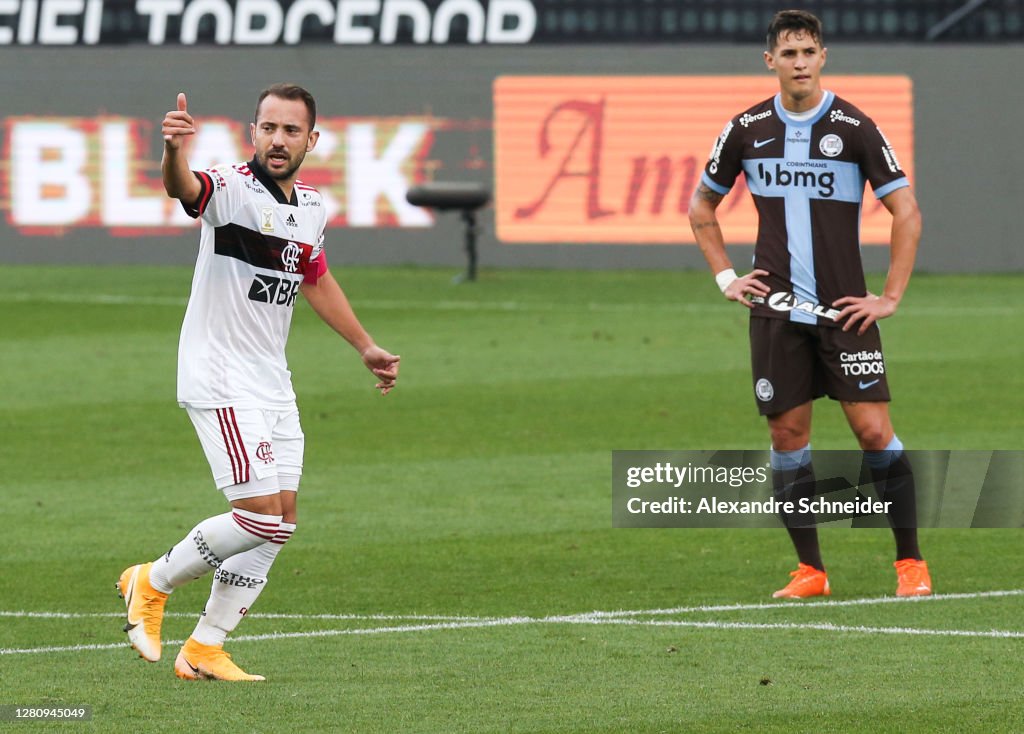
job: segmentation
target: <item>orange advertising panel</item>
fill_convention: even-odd
[[[775,76],[613,77],[500,77],[494,82],[497,238],[506,243],[635,243],[694,244],[687,216],[688,201],[701,176],[712,146],[728,119],[779,91]],[[913,120],[911,79],[904,76],[828,76],[824,86],[857,106],[874,119],[890,142],[906,172],[913,182]],[[754,243],[758,217],[742,174],[718,210],[727,243]],[[867,186],[862,214],[862,242],[887,245],[892,218]]]

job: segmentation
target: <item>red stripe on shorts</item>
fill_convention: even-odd
[[[250,481],[250,468],[248,456],[242,438],[233,407],[227,408],[230,418],[230,422],[229,429],[233,429],[234,435],[236,437],[242,463],[242,474],[240,479],[240,483]]]
[[[236,456],[236,451],[228,431],[227,418],[225,412],[221,409],[216,409],[216,412],[225,446],[226,453],[228,454],[231,464],[234,484],[240,483],[240,471]]]

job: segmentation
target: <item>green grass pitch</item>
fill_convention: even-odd
[[[1024,544],[1017,530],[922,530],[938,598],[895,602],[891,536],[887,531],[828,529],[821,534],[834,594],[824,603],[771,603],[795,562],[782,530],[613,530],[610,526],[610,466],[612,449],[763,448],[768,435],[750,396],[745,311],[723,301],[706,273],[485,271],[478,283],[452,287],[449,271],[425,268],[335,269],[364,323],[384,346],[403,355],[399,388],[381,399],[353,351],[299,304],[288,351],[308,442],[297,532],[274,567],[267,590],[227,647],[244,668],[267,675],[266,684],[185,683],[172,676],[173,658],[208,596],[207,579],[182,588],[169,600],[164,660],[147,665],[125,646],[114,582],[125,565],[157,557],[201,518],[224,511],[188,419],[174,401],[175,353],[191,271],[179,268],[41,268],[4,266],[0,331],[4,529],[0,555],[0,705],[92,705],[91,723],[24,725],[25,730],[123,731],[568,732],[1008,732],[1024,730],[1024,578]],[[1020,339],[1022,276],[918,276],[896,317],[883,323],[897,431],[910,449],[1024,449],[1024,340]],[[817,448],[854,448],[837,405],[818,401],[813,440]]]

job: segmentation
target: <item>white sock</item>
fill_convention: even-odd
[[[248,612],[266,585],[270,568],[284,544],[291,537],[296,525],[282,522],[276,535],[273,539],[245,552],[237,554],[226,560],[214,575],[211,594],[201,617],[192,635],[193,640],[205,645],[222,645],[228,635]]]
[[[221,566],[226,559],[265,543],[274,537],[280,524],[281,515],[264,515],[234,508],[231,512],[208,518],[201,522],[163,556],[155,561],[150,573],[150,583],[159,591],[167,593]]]

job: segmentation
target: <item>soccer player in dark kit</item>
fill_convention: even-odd
[[[790,10],[777,13],[770,24],[764,61],[779,80],[780,92],[732,118],[717,139],[690,206],[691,227],[725,297],[748,307],[754,397],[770,428],[773,488],[778,498],[794,501],[815,493],[810,441],[813,400],[824,395],[839,401],[883,500],[892,502],[889,517],[896,543],[897,596],[930,595],[931,577],[918,547],[913,471],[890,421],[887,376],[877,320],[894,315],[909,281],[921,232],[921,218],[914,194],[890,144],[872,120],[852,104],[822,87],[820,75],[827,57],[820,20],[810,13]],[[752,272],[738,277],[728,257],[715,210],[743,171],[760,218]],[[868,293],[860,255],[859,223],[865,180],[892,215],[889,270],[881,294]],[[831,594],[812,514],[783,517],[800,562],[788,585],[773,594],[777,598],[803,598]]]

